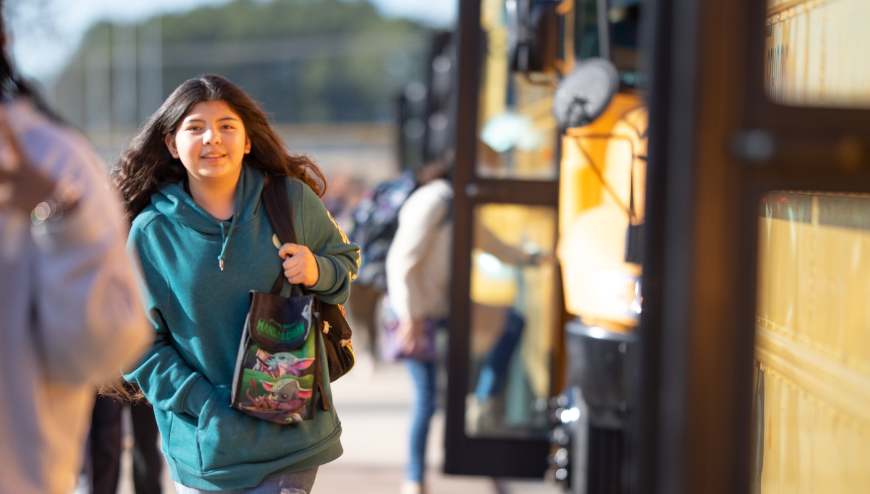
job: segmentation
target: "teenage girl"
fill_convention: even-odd
[[[326,411],[319,402],[314,419],[286,426],[257,419],[230,408],[230,388],[251,290],[268,292],[281,271],[290,283],[302,284],[326,303],[344,304],[359,262],[358,246],[348,242],[319,199],[325,188],[324,175],[307,156],[290,154],[254,101],[229,81],[211,74],[186,81],[171,94],[131,143],[112,172],[112,179],[122,194],[132,227],[127,247],[141,262],[145,309],[157,334],[153,346],[138,366],[124,377],[139,386],[154,408],[170,473],[180,494],[220,491],[250,494],[273,493],[308,494],[318,466],[338,458],[343,453],[339,440],[341,428],[333,406]],[[265,180],[283,180],[286,175],[299,244],[285,244],[276,250],[272,240],[273,232],[260,197]],[[324,382],[324,393],[331,403],[330,387]]]

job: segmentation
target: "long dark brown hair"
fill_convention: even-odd
[[[294,176],[306,183],[321,198],[326,190],[326,181],[322,172],[307,155],[291,153],[273,129],[258,104],[236,85],[221,76],[208,74],[187,80],[176,89],[150,118],[111,170],[111,180],[122,195],[127,217],[131,222],[150,202],[151,196],[160,188],[168,184],[179,182],[187,176],[181,161],[170,154],[164,140],[167,133],[175,133],[178,127],[195,104],[205,101],[224,101],[240,116],[251,144],[251,152],[245,158],[245,164],[262,171],[268,176]]]

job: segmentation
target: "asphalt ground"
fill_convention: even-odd
[[[408,449],[407,437],[410,420],[408,410],[413,394],[411,379],[402,363],[371,365],[362,357],[359,365],[349,374],[333,384],[333,398],[343,426],[342,442],[345,452],[339,459],[320,468],[311,494],[399,494],[403,477],[403,471]],[[426,484],[427,494],[558,494],[562,491],[554,485],[540,480],[496,479],[480,477],[446,475],[442,473],[444,422],[443,410],[438,410],[434,416],[428,444]],[[125,451],[118,494],[134,494],[131,477],[131,456]],[[175,494],[174,484],[164,471],[163,482],[165,494]],[[132,438],[126,435],[127,447]]]

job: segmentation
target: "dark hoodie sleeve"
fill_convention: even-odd
[[[300,181],[294,179],[291,183],[291,195],[294,199],[296,230],[302,244],[308,247],[315,257],[319,270],[319,281],[309,289],[318,294],[322,301],[332,304],[344,304],[349,295],[351,281],[356,277],[360,261],[359,247],[349,241],[347,237],[328,212],[320,199],[307,185]]]
[[[155,332],[154,344],[137,366],[123,376],[130,382],[137,383],[150,403],[157,408],[175,413],[184,413],[197,417],[214,387],[203,375],[190,368],[173,345],[171,335],[162,314],[169,301],[170,291],[161,260],[149,247],[147,234],[134,225],[129,237],[127,247],[129,255],[140,260],[139,279],[143,302],[147,316]]]

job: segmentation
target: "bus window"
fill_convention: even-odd
[[[546,418],[548,398],[550,394],[550,365],[552,328],[556,323],[552,307],[556,302],[554,249],[556,214],[554,208],[503,204],[485,204],[475,208],[470,286],[471,303],[469,337],[469,376],[465,416],[465,434],[470,437],[543,438],[550,428]]]
[[[600,56],[599,36],[597,10],[598,0],[577,0],[575,4],[575,21],[574,50],[578,59],[581,60]]]
[[[870,61],[865,52],[870,42],[870,3],[864,0],[819,1],[815,0],[768,0],[767,16],[765,24],[765,84],[768,97],[776,103],[792,106],[870,108]]]
[[[761,492],[811,492],[846,493],[870,484],[870,312],[870,194],[840,194],[816,192],[772,192],[762,197],[759,216],[758,275],[755,351],[756,374],[753,413],[754,482]]]
[[[606,13],[599,14],[598,7],[606,2],[602,0],[575,0],[574,21],[574,42],[573,51],[579,64],[586,59],[601,57],[609,59],[616,67],[619,73],[621,88],[639,88],[642,82],[638,58],[638,33],[641,5],[639,0],[607,0]],[[602,32],[601,25],[606,19],[606,30]]]
[[[638,87],[639,81],[638,52],[637,48],[640,8],[636,1],[626,0],[620,1],[612,0],[608,13],[608,20],[610,24],[610,58],[620,73],[620,80],[623,86],[632,87]]]
[[[525,180],[556,180],[558,172],[556,150],[556,123],[551,111],[555,80],[543,73],[534,77],[513,73],[509,69],[509,56],[507,15],[504,0],[481,0],[481,24],[484,41],[478,124],[478,141],[476,174],[482,178]]]

